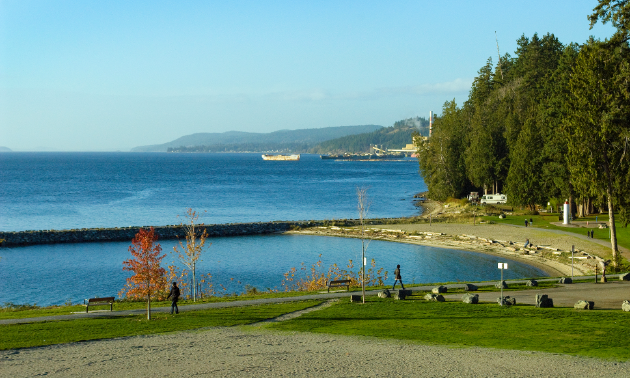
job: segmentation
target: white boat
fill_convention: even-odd
[[[299,161],[300,159],[300,154],[284,155],[277,155],[263,154],[262,156],[263,160],[272,160],[293,161]]]

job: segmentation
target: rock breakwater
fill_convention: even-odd
[[[41,244],[122,241],[131,241],[141,227],[147,229],[151,226],[136,226],[119,228],[101,228],[58,230],[44,230],[9,232],[0,232],[0,246],[21,246]],[[267,234],[284,232],[306,228],[337,225],[342,226],[353,226],[358,224],[359,220],[346,219],[340,220],[284,221],[224,224],[202,225],[200,229],[205,228],[209,237],[223,237]],[[154,228],[160,240],[165,240],[181,238],[185,236],[183,227],[179,225],[170,225],[168,226],[158,226]],[[375,224],[385,221],[392,221],[392,219],[376,219],[368,221]]]

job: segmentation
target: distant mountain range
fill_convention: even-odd
[[[6,147],[0,146],[0,152],[12,152],[12,150],[10,148]]]
[[[203,152],[248,151],[252,152],[273,151],[304,152],[321,142],[346,136],[373,132],[384,127],[379,125],[362,125],[358,126],[343,126],[314,129],[282,130],[269,133],[255,133],[232,131],[221,133],[198,133],[184,136],[170,142],[157,145],[141,146],[131,149],[132,152],[165,152],[169,151],[180,152]]]

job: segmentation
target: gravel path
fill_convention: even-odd
[[[67,377],[180,377],[185,376],[218,377],[456,377],[627,377],[630,364],[537,352],[510,351],[476,348],[454,348],[422,345],[371,338],[299,333],[279,333],[251,327],[219,328],[152,336],[142,336],[0,352],[0,377],[27,377],[38,376]]]

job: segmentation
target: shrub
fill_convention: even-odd
[[[350,286],[356,287],[361,285],[361,271],[357,272],[353,271],[353,261],[350,259],[346,269],[342,269],[336,264],[331,265],[326,272],[321,272],[322,263],[320,254],[317,262],[308,267],[302,262],[300,269],[294,267],[284,274],[284,278],[281,284],[285,291],[312,291],[321,290],[327,288],[327,283],[331,280],[348,279],[351,281]],[[366,271],[365,278],[366,286],[383,286],[388,274],[383,268],[376,269],[375,259],[371,259],[371,267]]]

